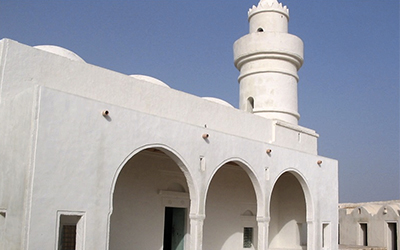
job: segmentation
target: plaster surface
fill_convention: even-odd
[[[184,248],[193,250],[208,249],[243,249],[243,227],[253,227],[252,249],[320,249],[323,241],[331,249],[337,249],[337,204],[338,198],[337,161],[318,155],[317,145],[318,135],[312,130],[297,125],[297,80],[294,74],[300,61],[287,63],[279,59],[275,65],[290,71],[292,76],[280,71],[258,75],[254,80],[269,83],[262,78],[283,81],[281,85],[263,88],[255,84],[250,91],[272,88],[279,94],[274,101],[278,106],[271,117],[233,108],[220,101],[201,98],[169,88],[156,80],[146,77],[134,77],[118,73],[50,52],[24,45],[9,39],[1,39],[0,47],[0,114],[4,122],[0,123],[0,216],[1,244],[7,249],[59,249],[63,223],[76,223],[76,249],[126,249],[133,246],[143,249],[163,249],[164,207],[186,208]],[[264,8],[272,8],[280,13],[286,9],[272,1],[262,1],[259,10],[250,20],[265,13]],[[328,233],[322,234],[324,224],[333,225]],[[291,50],[301,50],[296,44]],[[261,59],[257,67],[264,67]],[[290,245],[284,243],[289,238]]]
[[[384,248],[389,250],[398,249],[400,248],[400,241],[398,240],[400,237],[399,229],[400,221],[400,200],[395,200],[393,201],[372,202],[366,203],[347,203],[339,205],[340,243],[344,245],[364,245],[365,240],[367,241],[367,245]],[[367,231],[364,234],[361,226],[363,224]]]

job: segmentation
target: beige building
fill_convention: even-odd
[[[388,250],[395,250],[400,249],[400,244],[399,237],[400,237],[398,225],[400,225],[400,200],[394,200],[394,201],[359,203],[347,203],[339,205],[339,244],[346,245],[371,246],[382,247]]]
[[[148,76],[129,76],[88,64],[73,52],[54,46],[31,47],[9,39],[0,41],[0,149],[0,249],[15,250],[60,249],[114,249],[189,250],[276,249],[337,249],[338,161],[318,155],[318,135],[315,131],[298,125],[297,95],[298,71],[303,63],[303,44],[300,38],[288,33],[289,11],[275,0],[261,0],[249,13],[250,32],[234,44],[234,62],[240,72],[240,109],[234,108],[222,100],[194,96],[169,88],[165,83]]]

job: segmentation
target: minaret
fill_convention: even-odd
[[[239,105],[241,110],[245,110],[266,118],[285,121],[293,124],[297,124],[300,116],[298,112],[297,84],[299,79],[297,72],[303,64],[303,43],[301,39],[288,33],[289,12],[288,8],[275,0],[261,0],[258,5],[251,8],[248,13],[249,27],[250,25],[249,33],[237,40],[234,44],[234,61],[236,68],[241,72],[238,80],[240,84],[240,100]]]

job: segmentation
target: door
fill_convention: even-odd
[[[397,223],[388,223],[388,242],[387,249],[390,250],[397,250]]]
[[[185,223],[185,219],[186,209],[182,208],[166,207],[165,210],[164,233],[164,245],[163,250],[184,250]]]

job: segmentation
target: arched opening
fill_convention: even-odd
[[[254,107],[254,99],[253,97],[249,97],[248,99],[247,97],[247,105],[246,103],[247,112],[252,113],[253,113]]]
[[[110,220],[110,231],[109,250],[138,249],[158,249],[167,250],[171,249],[178,250],[188,249],[187,244],[188,239],[189,223],[188,217],[190,204],[189,195],[189,191],[186,179],[183,173],[176,162],[170,157],[159,149],[152,148],[141,151],[126,162],[118,176],[115,186],[113,197],[113,210]]]
[[[228,162],[221,167],[214,175],[210,183],[207,195],[206,206],[206,218],[204,222],[204,226],[203,249],[219,249],[223,250],[240,249],[256,249],[257,243],[257,224],[256,220],[257,206],[256,194],[251,179],[242,166],[234,162]]]
[[[272,192],[270,204],[269,244],[270,249],[307,249],[307,240],[306,201],[303,189],[296,176],[288,172],[281,175],[275,184]]]

